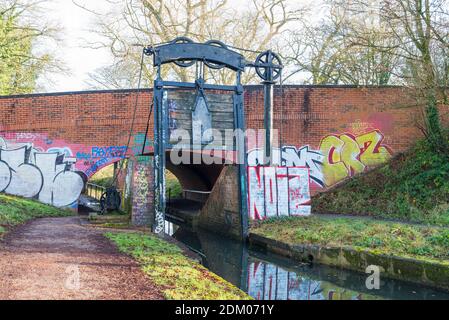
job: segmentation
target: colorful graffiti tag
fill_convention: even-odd
[[[305,216],[310,215],[311,211],[310,203],[311,199],[310,186],[310,169],[302,167],[248,167],[249,192],[249,213],[251,218],[257,220],[261,220],[272,217],[287,216]]]
[[[358,134],[329,135],[322,139],[319,150],[315,150],[309,146],[298,148],[291,146],[273,150],[273,168],[262,167],[263,161],[263,149],[256,149],[249,151],[248,156],[249,169],[248,173],[249,185],[248,191],[249,199],[249,214],[252,219],[260,220],[269,217],[289,215],[305,215],[310,214],[310,196],[311,190],[315,191],[332,186],[346,179],[387,162],[393,156],[390,148],[384,144],[384,137],[378,129],[366,133]],[[291,174],[293,170],[304,170],[299,174]]]
[[[320,187],[324,187],[324,178],[322,170],[322,166],[324,159],[321,151],[314,150],[309,146],[305,146],[299,149],[293,146],[287,146],[282,148],[282,152],[278,147],[273,150],[273,161],[274,165],[279,165],[285,167],[306,167],[310,169],[310,177],[312,181]],[[248,166],[260,166],[263,162],[263,157],[264,149],[253,149],[248,154]]]
[[[368,167],[374,167],[385,163],[391,158],[392,153],[388,147],[383,145],[384,137],[380,131],[376,130],[356,136],[351,134],[335,135],[330,135],[324,138],[321,142],[320,149],[324,157],[324,161],[322,167],[323,174],[325,178],[325,184],[328,188],[347,178],[352,177],[357,174],[365,172]]]
[[[44,203],[59,207],[77,207],[77,201],[89,177],[102,168],[125,157],[125,148],[113,146],[101,147],[90,147],[74,144],[68,144],[64,141],[48,139],[45,135],[30,133],[4,133],[0,139],[0,192],[23,197],[36,199]]]

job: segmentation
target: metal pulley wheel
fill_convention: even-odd
[[[222,42],[218,40],[210,40],[205,43],[207,45],[214,46],[226,49],[228,49],[226,45]],[[218,70],[223,68],[224,66],[225,65],[210,62],[206,61],[204,61],[205,65],[212,69]]]
[[[100,203],[101,212],[112,211],[116,211],[120,209],[121,203],[121,198],[120,194],[116,188],[114,187],[110,187],[112,188],[108,188],[106,192],[101,196]]]
[[[183,60],[185,61],[176,61],[174,62],[177,66],[185,68],[193,66],[195,63],[195,61],[187,60]],[[172,44],[193,43],[193,42],[194,41],[187,37],[178,37],[172,41]]]
[[[279,56],[275,53],[269,50],[260,54],[256,59],[255,68],[257,74],[265,81],[274,81],[278,79],[281,75],[283,67],[282,62]]]

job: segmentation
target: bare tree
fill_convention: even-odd
[[[0,0],[0,94],[32,93],[36,90],[37,82],[37,78],[50,71],[55,72],[60,72],[64,70],[61,64],[55,57],[54,53],[47,48],[49,41],[57,40],[57,27],[42,19],[37,19],[37,16],[41,15],[45,1],[33,0]]]
[[[306,74],[305,82],[315,84],[343,84],[366,85],[384,85],[395,81],[394,72],[399,63],[394,53],[394,46],[391,46],[392,39],[383,37],[382,31],[385,27],[373,12],[357,12],[354,2],[349,0],[324,1],[319,8],[323,18],[314,22],[310,20],[304,21],[301,28],[293,32],[287,42],[284,56],[286,60],[296,66],[287,77],[287,79],[298,73]],[[363,44],[358,38],[359,34],[363,34]],[[389,46],[390,50],[382,50],[378,48]]]
[[[422,131],[437,151],[447,152],[448,145],[442,134],[438,104],[446,100],[446,89],[441,86],[447,77],[446,56],[449,40],[449,2],[445,0],[380,0],[378,8],[380,18],[388,27],[384,33],[384,38],[395,39],[395,55],[401,59],[403,64],[401,77],[405,83],[413,88],[416,93],[416,99],[419,105],[422,105],[423,117]],[[392,48],[388,46],[379,48],[386,51]]]
[[[104,40],[100,43],[95,43],[94,47],[109,47],[115,59],[115,66],[111,66],[107,71],[112,74],[119,69],[117,65],[129,64],[140,65],[141,45],[152,45],[169,42],[178,37],[187,37],[199,42],[204,42],[215,38],[234,47],[244,48],[250,50],[244,54],[249,59],[254,59],[259,51],[266,50],[275,45],[281,35],[288,27],[292,23],[299,20],[305,11],[304,7],[299,7],[294,1],[280,0],[253,0],[245,6],[241,4],[237,9],[225,0],[133,0],[120,1],[108,0],[117,12],[109,12],[105,14],[96,14],[98,20],[95,32],[99,33]],[[187,81],[192,75],[194,70],[170,66],[163,69],[163,76],[183,81]],[[230,72],[208,70],[206,75],[209,81],[229,84],[235,81]],[[144,74],[146,79],[153,79],[152,69],[145,67]],[[250,73],[245,75],[242,81],[248,83],[254,80],[254,74]],[[99,74],[92,74],[93,79]]]
[[[293,34],[287,46],[290,51],[286,58],[297,67],[290,74],[301,73],[308,75],[306,82],[317,84],[340,84],[373,85],[399,84],[411,87],[416,94],[416,105],[422,106],[423,122],[420,127],[436,150],[445,152],[448,148],[447,140],[443,139],[439,113],[443,102],[447,103],[448,68],[449,36],[449,0],[334,0],[323,3],[327,10],[325,18],[315,23],[306,22],[300,30]]]
[[[95,90],[110,89],[136,88],[138,86],[140,69],[139,71],[139,66],[131,61],[123,60],[109,66],[99,68],[88,74],[89,79],[86,83],[88,87]],[[147,86],[145,87],[151,86],[149,79],[145,78],[141,80],[141,87]]]

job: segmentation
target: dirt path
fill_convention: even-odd
[[[99,231],[81,226],[79,217],[53,218],[36,220],[22,226],[8,234],[0,245],[0,299],[106,299],[146,299],[163,299],[159,289],[146,278],[135,261],[119,252]]]

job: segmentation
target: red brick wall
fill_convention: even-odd
[[[302,146],[307,145],[318,147],[322,139],[329,134],[358,133],[371,129],[379,129],[385,135],[385,141],[395,153],[406,150],[421,134],[414,123],[421,118],[418,108],[413,107],[414,103],[409,97],[408,90],[400,87],[365,88],[329,86],[298,86],[296,87],[284,87],[284,94],[282,99],[281,90],[277,89],[275,95],[275,118],[274,127],[282,131],[282,141],[284,145]],[[245,93],[246,113],[248,128],[263,128],[263,92],[258,88],[250,88]],[[279,119],[285,119],[283,125]]]
[[[335,87],[286,87],[284,89],[284,98],[280,99],[280,89],[276,89],[275,106],[275,128],[281,129],[280,115],[285,118],[283,128],[284,144],[300,146],[308,144],[318,146],[322,138],[328,134],[352,132],[359,122],[364,126],[372,126],[384,133],[386,141],[395,152],[406,150],[420,134],[414,123],[421,116],[416,108],[400,108],[412,104],[405,89],[397,87],[373,88]],[[126,145],[132,119],[132,113],[136,99],[136,91],[102,91],[97,92],[81,92],[77,93],[0,97],[0,108],[2,115],[0,122],[0,132],[45,133],[51,138],[65,140],[69,142],[90,145]],[[260,86],[246,88],[245,97],[247,124],[248,128],[263,128],[263,93]],[[145,132],[152,96],[151,92],[146,90],[139,93],[135,132]],[[280,107],[283,99],[284,107]]]
[[[107,91],[105,92],[83,92],[77,93],[0,97],[0,109],[3,115],[0,121],[0,132],[27,132],[45,133],[52,139],[62,139],[73,143],[91,145],[126,145],[132,120],[132,115],[136,99],[136,91]],[[138,103],[135,132],[145,132],[146,124],[150,107],[151,93],[143,90],[138,96]]]
[[[362,161],[366,167],[383,160],[378,156],[387,153],[391,155],[406,150],[421,134],[415,123],[420,120],[420,111],[413,104],[410,93],[407,89],[396,87],[366,88],[327,86],[285,86],[281,96],[281,88],[276,88],[275,101],[275,118],[274,127],[282,132],[281,145],[300,147],[309,146],[310,150],[322,151],[326,163],[324,175],[330,175],[329,181],[339,181],[345,173],[332,173],[347,167],[347,176],[357,173],[363,166],[359,163],[348,164],[340,156],[334,147],[335,142],[347,138],[354,139],[367,133],[378,133],[378,141],[370,141],[364,138],[357,142],[360,146],[360,154],[350,161]],[[89,177],[96,171],[120,158],[115,149],[107,148],[127,145],[136,97],[138,102],[137,115],[131,141],[131,149],[136,153],[140,152],[152,100],[151,90],[142,90],[139,94],[134,90],[123,91],[104,91],[0,97],[0,137],[12,144],[29,142],[34,143],[43,139],[37,150],[45,153],[48,148],[71,146],[72,156],[77,158],[76,167]],[[263,94],[261,86],[250,86],[245,88],[246,119],[248,128],[263,128]],[[322,188],[317,184],[312,183],[312,193]],[[27,142],[27,136],[31,137],[35,134],[40,137]],[[328,140],[324,139],[330,135],[335,135]],[[150,125],[150,135],[154,131]]]

